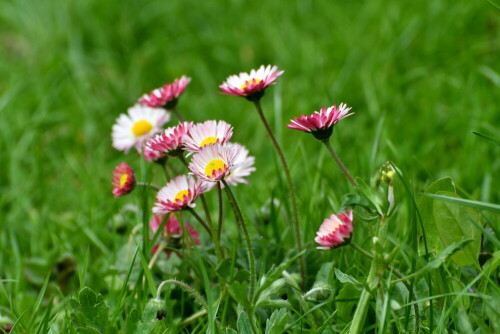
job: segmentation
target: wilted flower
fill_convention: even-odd
[[[149,140],[146,144],[146,150],[151,150],[170,155],[177,155],[182,152],[182,147],[183,139],[189,131],[193,124],[192,122],[183,122],[178,125],[174,127],[169,127],[162,133]]]
[[[235,166],[236,151],[235,150],[217,143],[203,147],[201,150],[194,154],[192,159],[188,167],[199,179],[206,181],[215,182],[219,181],[224,177],[230,174],[234,170]]]
[[[192,79],[183,75],[180,79],[176,79],[173,83],[166,84],[162,87],[158,88],[154,90],[149,93],[142,96],[139,101],[144,105],[154,108],[158,108],[162,107],[167,109],[171,109],[175,107],[181,94],[182,94],[187,86]]]
[[[113,171],[113,194],[115,197],[119,197],[129,193],[132,191],[135,185],[135,178],[134,173],[131,167],[127,163],[123,162],[117,166]]]
[[[285,72],[278,70],[277,66],[268,65],[267,67],[263,65],[258,70],[252,69],[250,73],[242,72],[238,75],[232,75],[228,77],[224,83],[218,87],[223,91],[220,93],[230,95],[246,97],[249,101],[258,101],[264,94],[265,88],[275,83],[276,78],[283,74]]]
[[[127,152],[134,146],[139,152],[142,152],[142,147],[147,140],[162,130],[163,125],[170,120],[170,113],[163,109],[156,109],[140,105],[136,105],[128,109],[128,114],[121,114],[112,129],[113,148]]]
[[[232,137],[233,129],[231,125],[224,121],[209,120],[202,123],[198,123],[194,125],[189,129],[189,133],[185,136],[183,142],[187,150],[191,152],[191,154],[200,150],[205,146],[216,143],[224,144]]]
[[[160,214],[165,214],[169,212],[178,211],[188,207],[191,208],[195,207],[194,201],[203,191],[201,183],[190,176],[180,175],[174,178],[158,191],[153,209],[153,213]]]
[[[329,218],[325,219],[320,228],[315,239],[316,242],[322,246],[316,248],[320,249],[330,249],[336,247],[340,245],[350,238],[353,228],[352,221],[353,223],[353,216],[352,209],[348,209],[350,210],[338,215],[332,214]]]
[[[164,229],[161,233],[161,238],[166,244],[167,248],[164,250],[167,255],[167,258],[170,258],[172,252],[171,249],[179,249],[183,246],[181,245],[182,237],[182,229],[179,222],[176,218],[174,214],[170,214],[170,216],[164,227]],[[149,223],[151,229],[154,234],[161,225],[165,215],[154,215],[153,219]],[[185,224],[185,229],[191,236],[195,244],[198,245],[200,244],[198,232],[189,224]],[[158,244],[152,248],[152,253],[156,253],[158,249]],[[177,253],[179,256],[181,255]]]
[[[323,106],[319,112],[316,111],[312,114],[306,116],[302,115],[298,118],[294,118],[287,126],[289,128],[311,133],[317,140],[327,140],[333,134],[333,126],[342,119],[353,114],[354,113],[347,113],[352,109],[345,104],[340,104],[338,108],[335,105],[328,108],[324,107]]]

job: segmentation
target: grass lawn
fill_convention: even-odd
[[[500,37],[499,5],[492,1],[241,1],[108,1],[2,0],[0,10],[0,333],[14,325],[14,333],[321,333],[374,332],[500,333],[500,169]],[[184,236],[182,256],[162,254],[152,261],[151,247],[160,239],[148,229],[155,192],[139,186],[128,196],[113,198],[111,181],[113,168],[125,160],[135,171],[137,180],[165,186],[166,180],[161,168],[140,158],[133,149],[126,155],[112,147],[111,129],[117,118],[145,93],[184,75],[193,78],[177,106],[188,121],[224,120],[234,127],[233,141],[244,144],[255,158],[256,171],[248,177],[249,183],[231,187],[245,217],[256,264],[256,294],[247,296],[251,279],[244,239],[224,194],[223,259],[217,257],[213,240],[187,211],[178,216],[200,232],[200,246],[193,247]],[[276,65],[284,72],[261,98],[263,110],[288,162],[295,189],[304,252],[300,254],[294,233],[293,209],[283,167],[252,103],[240,98],[219,94],[218,86],[230,75],[258,68],[262,64]],[[361,187],[352,187],[324,146],[309,134],[285,128],[291,118],[345,102],[355,114],[335,125],[331,144]],[[350,207],[355,210],[351,246],[318,251],[314,238],[323,220]],[[394,211],[387,215],[387,184],[379,184],[379,169],[389,160],[393,167]],[[214,222],[220,213],[216,188],[205,195]],[[147,302],[156,297],[167,312],[163,320],[156,317],[157,306]],[[166,284],[157,297],[159,283],[173,278],[188,285]],[[186,173],[179,161],[172,161],[173,171]],[[206,219],[199,200],[195,210]],[[178,125],[175,115],[166,126]],[[307,264],[301,278],[301,259]]]

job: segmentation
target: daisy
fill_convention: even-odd
[[[353,228],[352,221],[353,223],[353,216],[352,209],[348,210],[338,215],[332,214],[329,218],[325,219],[320,228],[314,240],[322,246],[316,248],[320,249],[329,249],[334,248],[340,245],[350,238]]]
[[[214,120],[209,120],[202,123],[198,123],[194,125],[189,129],[189,133],[184,138],[183,143],[187,149],[191,154],[200,150],[205,146],[216,143],[224,144],[232,137],[233,129],[231,125],[222,120],[218,122]]]
[[[182,248],[181,240],[182,236],[182,229],[179,222],[176,218],[172,213],[169,218],[164,227],[164,229],[161,234],[162,238],[166,243],[167,248],[171,249],[166,249],[163,251],[167,254],[167,258],[170,258],[172,252],[171,248],[178,249]],[[148,223],[154,235],[158,229],[161,225],[164,219],[164,215],[154,215],[153,219]],[[190,224],[186,224],[185,227],[186,231],[190,234],[193,240],[196,245],[200,245],[199,234]],[[153,254],[157,252],[159,246],[155,245],[152,250]],[[181,253],[176,252],[179,257],[181,257]]]
[[[176,79],[173,83],[167,84],[159,88],[155,89],[148,94],[144,94],[139,100],[141,104],[154,108],[161,108],[171,109],[175,107],[178,101],[179,96],[180,97],[191,80],[192,79],[183,75],[180,79]]]
[[[217,182],[232,172],[237,166],[235,166],[236,151],[232,148],[227,147],[217,143],[203,147],[200,151],[193,155],[193,157],[188,167],[200,180],[212,182]]]
[[[115,197],[119,197],[129,193],[132,191],[135,185],[135,178],[134,173],[131,167],[127,163],[123,162],[117,166],[113,171],[113,194]]]
[[[165,214],[169,212],[178,211],[187,208],[191,208],[195,207],[194,201],[199,195],[203,193],[203,189],[201,183],[195,180],[193,177],[184,175],[179,175],[166,184],[167,185],[160,189],[156,197],[156,202],[153,208],[153,213],[158,214]]]
[[[269,65],[266,67],[263,65],[257,70],[252,69],[249,73],[242,72],[238,75],[232,75],[228,77],[224,83],[219,86],[223,94],[246,97],[249,101],[258,101],[264,94],[265,88],[275,83],[275,80],[285,72],[283,70],[279,71],[277,67]]]
[[[329,139],[333,132],[333,126],[341,120],[353,114],[354,113],[347,113],[352,109],[345,104],[340,104],[338,108],[335,105],[328,108],[322,107],[319,112],[315,111],[313,114],[306,116],[302,115],[298,118],[294,118],[287,126],[289,128],[311,133],[317,139],[322,141]]]
[[[227,148],[232,149],[236,152],[234,163],[236,167],[235,167],[233,171],[225,177],[226,182],[230,185],[236,186],[239,183],[248,183],[245,177],[249,175],[257,169],[253,166],[256,158],[252,156],[248,156],[249,152],[246,147],[238,143],[227,143],[226,146]]]
[[[182,152],[182,147],[183,139],[189,131],[193,124],[192,122],[182,122],[177,126],[168,128],[162,133],[149,140],[146,144],[146,150],[150,150],[159,152],[165,154],[173,155],[175,156]]]
[[[160,132],[164,124],[170,120],[170,113],[163,109],[156,109],[140,105],[136,105],[128,109],[128,114],[121,114],[112,128],[112,133],[113,147],[119,150],[125,151],[127,153],[132,147],[136,148],[138,152],[142,153],[142,148],[145,142],[155,134]]]

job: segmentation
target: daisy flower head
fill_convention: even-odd
[[[161,132],[163,125],[170,120],[170,113],[163,109],[157,109],[137,104],[129,109],[127,114],[121,114],[112,128],[112,135],[113,147],[126,153],[134,146],[140,154],[146,141],[157,133]]]
[[[333,214],[328,218],[325,219],[320,227],[314,240],[321,246],[316,248],[321,249],[329,249],[334,248],[340,245],[350,238],[353,228],[352,221],[353,223],[353,216],[352,209],[348,210],[338,215]]]
[[[236,151],[232,148],[216,143],[204,147],[194,155],[188,167],[194,175],[195,175],[201,180],[211,182],[217,182],[232,172],[237,166],[235,165]]]
[[[171,249],[182,249],[182,229],[179,222],[174,214],[170,214],[168,221],[165,223],[163,231],[161,233],[161,239],[165,242],[167,247],[168,248],[163,251],[167,254],[167,258],[170,258],[172,252]],[[153,233],[156,233],[165,218],[165,215],[154,215],[153,219],[148,223]],[[195,244],[198,245],[200,244],[199,237],[199,233],[189,224],[185,224],[185,229],[191,236]],[[159,246],[155,245],[152,250],[153,254],[157,252]],[[177,252],[176,252],[179,257],[182,256]]]
[[[135,185],[135,177],[134,173],[132,169],[126,162],[123,162],[117,166],[113,171],[113,176],[112,180],[113,184],[113,194],[115,197],[119,197],[129,193],[132,191]]]
[[[239,183],[248,183],[248,181],[245,177],[249,175],[257,169],[253,166],[255,162],[255,157],[251,156],[248,156],[249,152],[246,147],[238,143],[227,143],[226,147],[235,151],[235,159],[234,161],[235,167],[232,172],[228,174],[225,178],[226,182],[230,185],[236,186]]]
[[[302,115],[298,118],[293,118],[287,126],[289,128],[311,133],[317,139],[323,141],[329,139],[333,132],[333,126],[342,119],[353,114],[354,113],[348,113],[352,108],[346,106],[348,105],[341,103],[338,108],[335,105],[328,108],[322,107],[320,111],[316,111],[312,114],[306,116]]]
[[[178,99],[182,94],[192,79],[183,75],[181,78],[177,79],[172,83],[166,84],[159,88],[155,89],[149,93],[143,95],[138,101],[142,104],[154,108],[161,108],[172,109],[177,105]]]
[[[196,206],[193,202],[199,195],[203,193],[203,188],[201,183],[190,176],[184,175],[179,175],[170,181],[162,188],[158,192],[156,196],[156,203],[155,203],[152,211],[156,214],[165,214],[169,212],[179,211],[188,208],[192,208]]]
[[[178,125],[174,127],[169,127],[162,133],[148,140],[146,144],[146,150],[154,151],[173,156],[177,156],[178,154],[182,153],[182,146],[184,137],[189,131],[193,124],[192,122],[183,122]]]
[[[258,101],[264,94],[265,89],[269,86],[275,84],[275,80],[285,72],[282,70],[278,70],[278,67],[269,65],[267,66],[262,65],[258,70],[252,69],[250,73],[242,72],[238,75],[232,75],[228,77],[224,83],[219,86],[222,94],[224,94],[244,97],[251,101]]]
[[[191,154],[201,150],[205,146],[216,143],[224,144],[232,137],[233,129],[231,125],[223,121],[208,120],[202,123],[198,123],[194,125],[189,129],[189,133],[184,138],[183,143],[186,148]]]

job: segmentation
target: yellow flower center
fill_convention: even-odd
[[[240,90],[243,91],[249,86],[253,84],[257,84],[261,82],[263,80],[259,79],[250,79],[246,81],[240,86]]]
[[[175,197],[173,202],[175,203],[175,202],[179,200],[180,201],[184,201],[184,198],[188,196],[189,194],[189,190],[183,190],[179,192],[178,192]]]
[[[205,174],[209,177],[213,177],[214,172],[218,171],[219,170],[224,170],[225,168],[225,164],[222,160],[218,159],[213,159],[206,165],[205,170]]]
[[[120,186],[120,188],[123,188],[128,180],[129,176],[127,173],[124,173],[120,178],[119,182]]]
[[[138,137],[142,136],[150,132],[153,128],[153,126],[149,121],[145,120],[138,120],[140,121],[135,122],[133,126],[132,127],[132,131],[135,136]]]
[[[219,138],[211,136],[206,138],[200,143],[200,145],[198,146],[203,147],[212,144],[216,143],[218,139]]]

